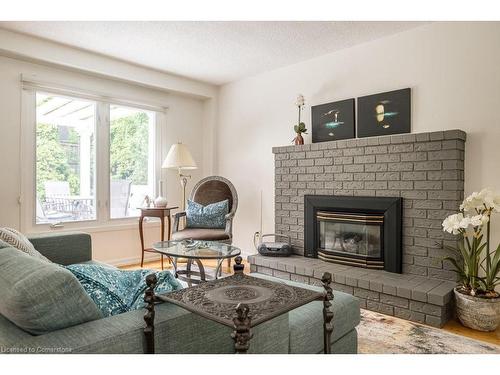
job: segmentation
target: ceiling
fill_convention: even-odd
[[[162,21],[156,22],[121,21],[117,22],[79,22],[67,21],[33,22],[0,22],[0,27],[43,38],[123,60],[151,68],[219,85],[260,73],[302,61],[419,26],[420,22],[373,22],[321,21],[297,22],[293,21],[277,22],[201,22]]]

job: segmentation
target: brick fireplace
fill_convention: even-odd
[[[321,273],[328,269],[334,276],[336,289],[351,293],[360,298],[362,307],[392,315],[441,327],[450,316],[452,299],[451,294],[456,276],[442,260],[448,253],[441,248],[443,244],[455,245],[456,239],[442,232],[441,222],[449,214],[456,211],[463,198],[464,190],[464,158],[466,134],[460,130],[376,137],[272,148],[275,155],[275,232],[291,236],[295,255],[289,258],[267,258],[252,255],[249,259],[253,271],[313,284],[317,283]],[[400,198],[402,207],[402,227],[400,244],[394,243],[401,255],[401,274],[340,263],[333,264],[318,257],[318,249],[305,238],[307,213],[304,202],[305,198],[317,196],[336,197]],[[332,243],[330,255],[334,256],[340,245]]]

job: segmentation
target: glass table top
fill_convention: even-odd
[[[239,248],[223,243],[212,241],[190,240],[184,240],[180,241],[165,241],[156,243],[152,246],[154,250],[165,255],[175,257],[203,259],[222,259],[234,257],[241,254],[241,250]]]

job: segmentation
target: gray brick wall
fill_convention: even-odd
[[[273,152],[275,156],[275,232],[291,236],[296,254],[303,254],[304,239],[303,206],[303,196],[307,194],[357,196],[400,196],[404,198],[403,226],[403,273],[430,277],[440,279],[453,280],[457,277],[449,269],[449,265],[440,260],[449,253],[441,249],[443,244],[456,244],[456,238],[441,231],[441,223],[444,218],[458,209],[464,194],[464,158],[466,133],[460,130],[450,130],[437,132],[399,135],[327,142],[297,146],[274,147]]]

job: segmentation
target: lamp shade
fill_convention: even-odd
[[[177,143],[172,145],[162,165],[162,168],[179,169],[196,169],[197,166],[188,148],[183,143]]]

